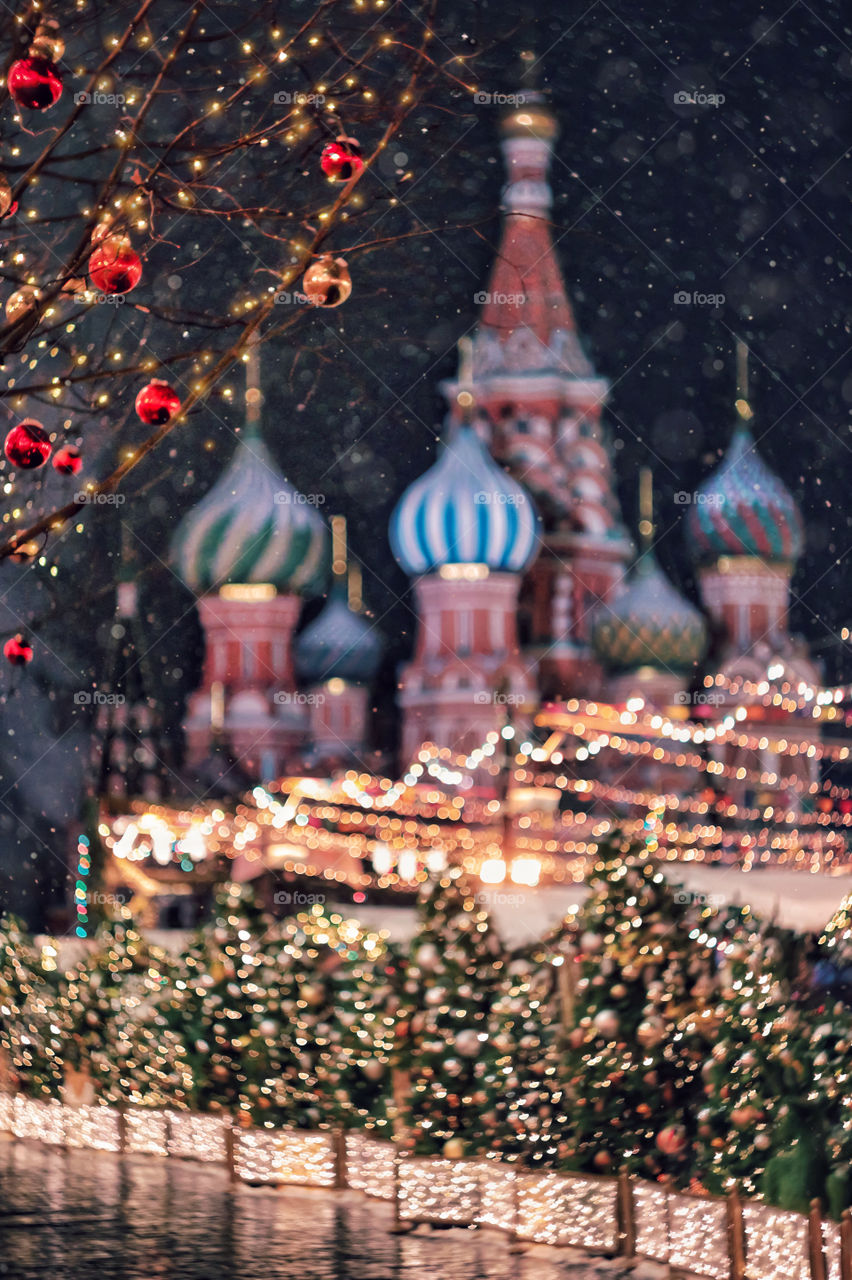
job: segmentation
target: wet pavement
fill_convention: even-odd
[[[430,1231],[424,1227],[411,1236],[391,1236],[392,1213],[388,1205],[348,1192],[340,1193],[289,1188],[276,1191],[231,1185],[224,1168],[173,1159],[58,1150],[0,1139],[0,1280],[444,1280],[585,1280],[595,1274],[597,1265],[547,1249],[513,1257],[497,1232],[472,1230]]]

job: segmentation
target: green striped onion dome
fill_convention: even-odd
[[[172,543],[172,563],[187,586],[198,596],[228,583],[271,583],[281,592],[315,595],[322,591],[328,572],[329,542],[326,525],[317,512],[285,479],[263,441],[252,431],[242,438],[228,467],[201,502],[185,516]]]
[[[704,655],[707,637],[705,621],[699,610],[677,592],[660,568],[652,552],[646,552],[638,562],[626,586],[612,602],[598,606],[592,624],[592,644],[595,654],[609,671],[627,671],[645,667],[680,673],[691,671]]]
[[[720,465],[697,491],[695,504],[691,507],[688,520],[688,538],[695,558],[702,563],[712,562],[722,556],[758,557],[767,561],[794,562],[801,553],[803,542],[802,522],[793,498],[783,483],[769,468],[758,454],[752,434],[745,424],[739,424],[734,432],[727,452]]]

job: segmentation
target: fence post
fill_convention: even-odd
[[[840,1280],[852,1280],[852,1212],[848,1208],[842,1211],[840,1226]]]
[[[347,1159],[346,1132],[343,1127],[339,1127],[334,1130],[333,1137],[335,1161],[335,1189],[344,1189],[348,1188]]]
[[[632,1181],[626,1167],[622,1167],[618,1175],[617,1188],[617,1218],[620,1243],[620,1256],[630,1260],[635,1258],[636,1239],[635,1220],[635,1211]]]
[[[230,1183],[237,1182],[236,1154],[237,1132],[235,1125],[231,1121],[225,1129],[226,1162],[228,1166]]]
[[[117,1105],[118,1118],[119,1153],[124,1154],[127,1152],[127,1104],[122,1102]]]
[[[822,1228],[822,1217],[820,1201],[814,1198],[810,1203],[810,1209],[808,1217],[809,1229],[809,1256],[811,1280],[826,1280],[826,1261]]]
[[[738,1188],[734,1187],[727,1197],[727,1224],[729,1271],[730,1280],[745,1280],[746,1256],[744,1228],[741,1199]]]
[[[396,1148],[394,1162],[394,1222],[390,1230],[390,1234],[406,1234],[414,1229],[415,1224],[403,1222],[401,1215],[401,1180],[400,1175],[401,1155],[398,1147]]]
[[[512,1174],[512,1226],[509,1235],[509,1242],[508,1253],[513,1254],[521,1254],[526,1252],[526,1245],[520,1240],[518,1232],[520,1221],[520,1199],[519,1190],[520,1174],[518,1170],[514,1170]]]

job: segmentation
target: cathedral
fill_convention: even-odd
[[[402,770],[426,741],[470,752],[507,723],[529,728],[542,708],[592,698],[608,705],[652,708],[670,716],[722,723],[734,694],[748,724],[783,719],[788,739],[815,729],[748,693],[774,669],[794,688],[819,685],[819,670],[787,627],[790,580],[802,546],[802,523],[794,499],[761,458],[751,431],[752,409],[742,380],[724,459],[705,479],[689,510],[688,537],[700,587],[701,609],[682,596],[663,572],[654,554],[650,510],[634,541],[619,510],[604,418],[609,385],[585,352],[551,238],[549,166],[558,124],[541,94],[529,90],[501,121],[506,179],[501,240],[472,337],[461,342],[458,375],[441,386],[448,408],[439,459],[400,496],[390,521],[389,547],[410,580],[417,627],[413,654],[397,674]],[[189,761],[199,764],[216,749],[230,752],[250,781],[358,764],[369,740],[370,686],[381,658],[381,638],[361,613],[347,574],[345,547],[335,546],[323,517],[285,480],[262,440],[259,357],[248,357],[247,425],[228,469],[181,525],[173,546],[174,566],[196,599],[207,646],[202,685],[191,699],[185,726]],[[715,755],[772,774],[773,741],[768,735],[747,746],[717,743]],[[304,600],[324,594],[327,603],[310,625],[298,631]],[[700,694],[711,674],[714,699]],[[711,637],[715,666],[705,667]],[[816,777],[813,760],[800,765]]]

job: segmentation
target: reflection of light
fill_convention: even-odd
[[[409,881],[416,879],[418,868],[418,862],[416,853],[411,850],[403,850],[400,854],[398,859],[397,872],[400,880]]]
[[[206,847],[203,835],[199,825],[193,824],[176,846],[177,853],[188,856],[191,860],[198,862],[206,858]]]
[[[134,823],[130,823],[121,837],[114,845],[113,850],[115,856],[122,858],[129,857],[138,834],[138,828]]]
[[[150,834],[152,846],[152,856],[159,865],[166,866],[172,861],[173,846],[172,833],[166,825],[162,824],[157,826]]]
[[[511,864],[510,873],[511,880],[516,884],[533,887],[539,883],[541,868],[538,859],[531,857],[514,858]]]
[[[627,710],[634,713],[639,712],[644,709],[645,704],[643,698],[639,697],[633,697],[627,700],[626,706]]]
[[[372,857],[373,870],[379,875],[387,874],[392,869],[393,861],[392,855],[388,845],[381,843],[376,843],[373,850]]]
[[[439,872],[444,870],[447,864],[446,855],[443,849],[432,849],[426,855],[426,866],[432,872]]]
[[[479,875],[483,883],[490,884],[498,884],[504,881],[506,874],[506,862],[501,858],[489,858],[484,860],[481,865]]]

